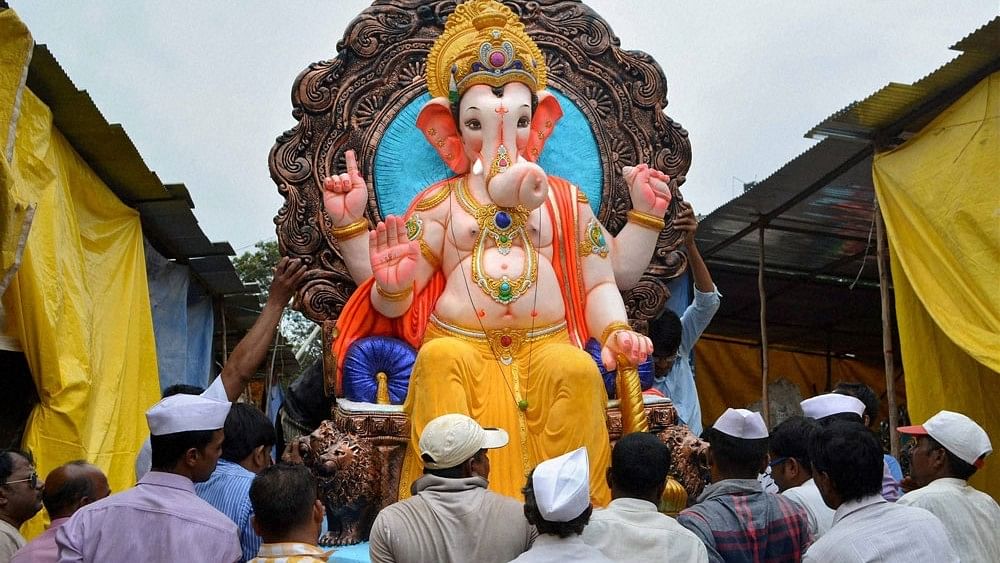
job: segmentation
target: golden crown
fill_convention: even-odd
[[[544,89],[546,84],[546,67],[542,53],[525,31],[524,26],[511,9],[494,0],[469,0],[459,5],[447,19],[444,30],[435,42],[428,55],[426,69],[427,86],[432,97],[449,97],[454,104],[467,89],[478,84],[499,87],[512,82],[522,82],[535,91]]]

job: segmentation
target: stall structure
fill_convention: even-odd
[[[1000,203],[996,181],[1000,171],[1000,18],[993,20],[951,47],[961,54],[926,77],[910,85],[894,83],[830,116],[806,134],[820,142],[702,220],[697,241],[725,298],[722,307],[697,348],[699,392],[706,420],[717,416],[727,406],[742,406],[761,400],[765,386],[771,391],[771,424],[794,410],[793,399],[827,391],[839,381],[861,381],[880,391],[890,427],[897,423],[893,403],[907,406],[910,420],[920,422],[941,409],[960,410],[980,422],[996,440],[1000,439],[1000,420],[994,414],[1000,394]],[[987,464],[973,482],[996,496],[1000,495],[1000,464]],[[894,452],[899,440],[889,438]]]

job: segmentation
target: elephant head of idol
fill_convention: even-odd
[[[443,32],[430,50],[427,61],[427,82],[432,98],[421,110],[416,125],[454,173],[480,176],[492,200],[500,206],[510,207],[534,199],[530,193],[518,193],[526,186],[538,185],[539,192],[544,184],[544,172],[535,164],[562,111],[555,97],[546,90],[546,67],[542,53],[524,30],[524,26],[510,9],[493,0],[472,0],[459,5],[448,19]]]

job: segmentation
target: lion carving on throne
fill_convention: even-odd
[[[337,397],[332,419],[377,447],[385,463],[379,479],[383,505],[405,496],[423,469],[415,446],[425,424],[440,414],[459,412],[511,433],[510,445],[491,454],[490,489],[519,499],[526,473],[538,463],[584,445],[589,450],[592,502],[604,506],[611,498],[604,478],[613,438],[625,431],[661,431],[677,422],[668,398],[647,396],[652,345],[642,330],[666,306],[667,282],[682,272],[686,262],[669,223],[691,154],[685,131],[663,114],[665,86],[661,70],[644,54],[622,52],[606,24],[579,1],[503,2],[492,0],[419,2],[394,0],[374,3],[351,24],[334,60],[312,65],[297,80],[292,96],[299,125],[279,138],[270,156],[271,173],[286,201],[276,219],[281,252],[302,258],[314,268],[299,297],[305,314],[324,326],[326,392]]]

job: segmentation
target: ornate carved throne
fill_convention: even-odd
[[[355,287],[344,264],[322,204],[321,178],[345,170],[344,151],[355,149],[361,171],[370,185],[367,217],[372,225],[390,213],[401,214],[421,188],[451,175],[415,126],[417,111],[429,97],[424,81],[425,56],[456,6],[456,0],[377,0],[350,24],[333,59],[312,64],[297,77],[292,90],[293,116],[299,124],[279,137],[269,156],[270,173],[285,201],[275,219],[281,254],[301,258],[312,268],[296,300],[304,314],[323,326],[326,393],[336,393],[336,359],[330,356],[336,318]],[[690,165],[691,152],[687,132],[665,114],[667,86],[662,70],[646,53],[623,50],[608,24],[579,0],[504,0],[520,17],[528,32],[544,53],[549,67],[549,89],[559,97],[565,115],[547,145],[539,163],[549,172],[566,178],[586,192],[600,220],[614,234],[621,229],[631,205],[620,167],[644,161],[670,175],[675,196],[667,217],[676,213],[677,191]],[[388,470],[383,473],[383,505],[393,502],[409,428],[397,405],[363,405],[338,399],[333,414],[335,423],[376,444]],[[682,273],[687,265],[685,254],[677,250],[681,238],[666,222],[651,263],[639,283],[623,294],[635,328],[645,332],[647,321],[660,315],[669,297],[668,282]],[[661,432],[677,422],[669,400],[645,406],[652,430]],[[621,420],[613,401],[609,406],[609,427],[613,441],[621,434]]]

